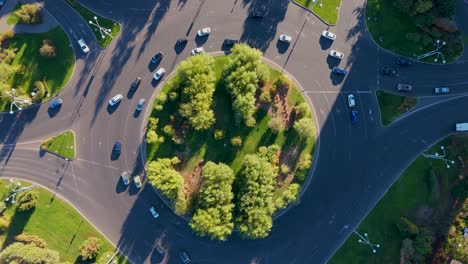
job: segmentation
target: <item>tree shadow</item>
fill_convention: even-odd
[[[7,247],[9,245],[14,242],[14,237],[22,233],[24,229],[31,217],[35,209],[34,208],[26,211],[20,211],[16,209],[14,214],[10,221],[11,221],[11,223],[7,230],[5,234],[5,239],[2,246],[3,249]],[[19,199],[19,197],[16,198]]]

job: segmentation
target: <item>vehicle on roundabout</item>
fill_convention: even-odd
[[[139,86],[141,82],[141,78],[139,77],[138,77],[132,82],[131,87],[131,91],[136,91],[136,90]]]
[[[126,172],[122,172],[121,174],[121,178],[122,182],[125,186],[129,185],[130,181],[128,176],[128,172],[124,171]]]
[[[287,43],[290,43],[292,41],[292,37],[287,35],[281,34],[279,37],[279,41]]]
[[[142,186],[141,177],[139,175],[135,175],[133,178],[134,183],[137,188],[141,188]]]
[[[151,213],[153,217],[153,218],[157,219],[159,216],[159,215],[155,208],[154,207],[150,207],[149,210]]]
[[[205,51],[204,50],[203,47],[198,47],[194,49],[193,49],[191,53],[192,55],[196,55],[201,53]]]
[[[353,108],[354,106],[355,108],[355,98],[353,94],[349,94],[348,97],[348,103],[349,107]]]
[[[154,75],[153,77],[156,81],[162,78],[162,77],[165,73],[166,72],[164,68],[160,68]]]
[[[338,67],[334,66],[336,67],[333,67],[332,72],[338,74],[345,75],[347,74],[347,70],[343,68]]]
[[[179,257],[184,264],[188,264],[190,262],[190,258],[188,256],[186,252],[181,252],[179,255]]]
[[[120,140],[116,140],[114,144],[114,150],[116,154],[119,154],[120,153],[122,148],[122,144]]]
[[[160,61],[161,61],[164,56],[162,52],[158,52],[158,53],[154,55],[151,59],[151,62],[154,63],[154,64],[159,62]]]
[[[396,71],[388,66],[382,66],[381,69],[381,73],[385,75],[393,76],[396,75]]]
[[[62,99],[58,98],[60,99],[57,99],[51,102],[49,106],[50,109],[55,109],[60,107],[63,103]]]
[[[411,65],[411,61],[404,58],[399,57],[398,59],[397,57],[396,64],[399,65],[406,66]]]
[[[89,51],[89,47],[88,47],[83,39],[80,39],[77,41],[83,53],[87,54],[88,52],[89,54],[90,49]]]
[[[207,35],[211,33],[211,29],[208,27],[198,30],[197,35],[200,37]]]
[[[434,89],[434,91],[436,94],[449,93],[449,88],[447,87],[438,87]]]
[[[176,45],[180,46],[178,45],[183,45],[187,43],[188,41],[188,37],[184,36],[184,37],[177,39],[176,44]]]
[[[351,119],[352,123],[356,124],[358,121],[358,111],[353,109],[351,112]]]
[[[400,91],[411,92],[412,90],[412,86],[408,84],[403,84],[401,83],[397,85],[397,89]]]
[[[118,94],[116,95],[112,98],[109,100],[109,104],[110,106],[114,106],[115,105],[121,101],[123,97],[122,94]]]
[[[322,34],[322,36],[330,40],[335,40],[336,38],[336,34],[333,33],[329,31],[323,31]]]
[[[137,104],[136,109],[138,111],[142,111],[144,103],[145,103],[145,99],[144,98],[140,98]]]
[[[340,60],[344,58],[344,54],[335,50],[331,50],[329,53],[329,56],[333,57],[337,59],[341,59]]]

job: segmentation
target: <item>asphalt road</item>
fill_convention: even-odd
[[[288,1],[231,0],[125,1],[82,1],[86,6],[121,23],[122,31],[106,50],[101,50],[87,24],[62,0],[44,0],[44,8],[54,16],[72,41],[77,57],[74,73],[68,85],[58,96],[63,99],[64,105],[56,115],[49,113],[46,104],[12,114],[0,114],[0,176],[31,180],[47,187],[68,200],[105,234],[134,263],[178,263],[178,253],[186,250],[194,263],[325,263],[412,160],[428,147],[454,131],[454,123],[468,120],[463,110],[468,102],[466,87],[468,69],[463,58],[457,63],[444,65],[419,64],[398,68],[398,77],[382,77],[379,72],[380,65],[394,64],[395,56],[375,45],[365,27],[363,0],[343,1],[338,25],[329,29],[339,36],[333,43],[320,38],[321,31],[329,28],[308,12]],[[161,86],[151,81],[155,68],[149,64],[150,57],[160,50],[166,55],[159,66],[171,72],[177,63],[188,57],[192,48],[202,45],[208,53],[220,51],[225,38],[237,38],[264,51],[265,57],[292,75],[302,87],[316,114],[320,149],[315,159],[316,167],[299,205],[293,207],[276,220],[270,236],[258,241],[243,240],[236,233],[225,244],[194,236],[184,220],[174,215],[147,183],[140,191],[133,186],[124,187],[119,180],[120,173],[125,170],[143,174],[141,150],[148,103]],[[394,91],[397,82],[411,82],[420,102],[416,110],[387,127],[382,127],[375,91],[381,89]],[[71,163],[38,151],[40,141],[67,129],[73,129],[77,136],[77,157]],[[351,93],[356,96],[359,121],[357,125],[352,125],[346,97]],[[123,153],[116,161],[111,158],[112,147],[117,138],[123,141]],[[344,79],[330,74],[330,69],[335,65],[345,66],[350,71]],[[440,85],[449,86],[453,92],[448,96],[433,96],[433,88]],[[84,57],[75,42],[83,37],[92,50]],[[117,107],[109,108],[106,102],[118,92],[125,96]],[[265,18],[257,21],[246,16],[258,8],[266,8]],[[345,59],[340,62],[326,56],[331,48],[345,53]],[[139,75],[144,80],[134,95],[128,93],[131,82]],[[209,37],[195,38],[196,30],[208,26],[213,30]],[[134,110],[139,97],[148,99],[144,110],[139,116]],[[174,47],[176,39],[187,35],[190,41],[183,50]],[[169,251],[164,258],[153,248],[159,239]],[[281,33],[291,35],[294,41],[287,46],[276,40]],[[147,210],[152,204],[159,210],[160,218],[155,221]],[[461,7],[458,16],[467,14],[466,6]]]

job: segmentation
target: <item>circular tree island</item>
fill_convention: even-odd
[[[149,181],[169,202],[177,214],[190,216],[190,225],[196,234],[225,241],[235,227],[244,238],[265,238],[272,228],[272,217],[276,211],[298,201],[299,192],[311,166],[315,139],[315,127],[308,104],[290,80],[263,62],[261,52],[244,44],[234,45],[231,55],[214,58],[204,53],[189,58],[179,64],[174,76],[165,84],[153,103],[153,109],[149,118],[146,136],[147,142],[147,173]]]

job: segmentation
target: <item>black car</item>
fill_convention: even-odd
[[[152,57],[151,62],[153,63],[157,63],[162,60],[163,56],[164,55],[160,52],[159,52],[154,56]]]
[[[141,82],[141,78],[139,77],[137,77],[133,82],[131,85],[131,90],[134,91],[138,88]]]
[[[234,45],[239,43],[239,40],[231,39],[225,39],[223,44],[228,47],[230,47]]]
[[[383,66],[381,69],[382,74],[393,76],[396,74],[396,71],[387,66]]]
[[[403,58],[398,58],[397,57],[396,64],[404,66],[410,65],[411,63],[412,62],[408,60]]]
[[[263,18],[263,12],[259,11],[254,11],[256,12],[252,12],[250,15],[250,17],[255,19],[259,19]]]
[[[176,45],[183,45],[187,43],[188,42],[188,38],[186,36],[182,38],[180,38],[176,41]]]

